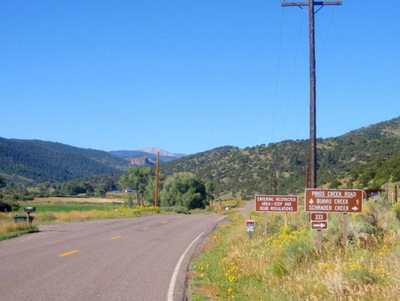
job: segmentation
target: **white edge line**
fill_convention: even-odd
[[[167,301],[173,301],[173,297],[176,281],[177,276],[181,265],[187,253],[193,244],[202,236],[204,232],[200,233],[197,238],[193,240],[181,256],[176,266],[172,276],[170,282],[167,299]]]
[[[167,298],[167,301],[173,301],[173,296],[175,288],[176,280],[179,270],[184,258],[185,258],[186,254],[194,243],[203,235],[205,231],[203,231],[203,232],[199,234],[197,238],[194,239],[181,256],[175,268],[172,276],[170,282]],[[223,216],[216,221],[216,225],[217,224],[227,216]]]

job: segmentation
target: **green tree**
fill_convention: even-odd
[[[133,198],[132,194],[129,194],[128,197],[127,203],[126,203],[129,208],[133,208]]]
[[[83,188],[85,191],[86,196],[93,196],[95,191],[95,189],[92,185],[92,184],[88,182],[84,182],[83,184]]]
[[[330,181],[329,185],[329,189],[336,189],[342,184],[337,178],[334,178]]]
[[[5,178],[4,178],[0,176],[0,188],[6,187],[7,184]]]
[[[96,188],[96,192],[97,196],[104,198],[105,197],[107,192],[107,188],[108,188],[106,184],[99,184]]]
[[[39,195],[43,197],[47,197],[49,196],[50,182],[46,182],[44,183],[39,183],[37,187],[39,191]]]
[[[215,183],[211,181],[206,181],[205,183],[206,195],[206,199],[208,203],[211,203],[212,200],[214,200],[215,187]]]
[[[206,199],[206,188],[204,184],[196,177],[192,174],[188,173],[179,173],[181,174],[176,174],[166,179],[163,189],[160,193],[160,199],[162,208],[163,207],[182,206],[188,209],[200,208],[204,208],[208,203]]]
[[[73,196],[80,194],[78,193],[83,193],[84,191],[83,189],[77,181],[69,181],[71,182],[62,183],[61,186],[61,191],[64,195]]]
[[[154,169],[150,167],[143,168],[135,167],[131,167],[126,173],[121,176],[120,181],[122,185],[126,188],[131,188],[134,192],[136,196],[137,200],[139,206],[144,206],[144,201],[147,187],[153,177],[154,177],[155,173]]]

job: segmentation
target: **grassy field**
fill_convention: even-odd
[[[117,209],[122,206],[121,205],[111,204],[91,204],[69,203],[55,203],[51,204],[43,203],[35,203],[33,202],[29,205],[35,206],[38,213],[39,212],[64,212],[79,211],[102,210],[108,210]]]
[[[57,223],[65,222],[82,221],[101,219],[119,218],[134,217],[155,214],[160,212],[159,208],[149,207],[137,207],[133,209],[124,207],[124,199],[120,197],[96,198],[85,198],[81,197],[75,198],[55,197],[49,198],[36,198],[34,201],[20,202],[20,211],[16,212],[0,213],[0,240],[4,240],[10,238],[26,233],[37,231],[40,224]],[[27,206],[32,206],[36,207],[36,211],[31,214],[34,218],[32,225],[28,225],[24,222],[14,223],[13,215],[23,215],[27,214],[22,210]]]
[[[125,198],[121,196],[122,197],[117,197],[113,195],[106,198],[88,197],[55,197],[39,198],[35,198],[34,201],[30,201],[29,204],[30,202],[41,203],[76,203],[97,204],[108,204],[112,203],[119,204],[123,204],[127,197]]]
[[[270,301],[281,300],[400,300],[400,204],[368,202],[364,204],[364,213],[349,215],[349,226],[350,242],[348,247],[342,246],[343,224],[341,214],[330,214],[329,229],[323,232],[323,250],[320,254],[316,248],[316,231],[310,229],[308,215],[303,212],[289,215],[288,226],[284,226],[284,214],[268,214],[268,235],[264,238],[263,229],[263,215],[252,212],[252,217],[256,222],[256,230],[251,237],[246,231],[245,222],[247,218],[238,214],[231,215],[228,223],[221,225],[205,245],[200,255],[192,262],[189,273],[189,293],[191,301],[220,300],[251,300]]]

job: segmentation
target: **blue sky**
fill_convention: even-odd
[[[309,85],[308,14],[297,7],[281,7],[281,1],[261,0],[118,0],[114,1],[60,0],[0,0],[0,109],[0,138],[37,139],[102,150],[132,150],[153,146],[177,153],[196,153],[227,145],[247,147],[290,139],[309,139]],[[385,2],[344,0],[342,6],[326,6],[316,14],[317,102],[317,136],[323,138],[339,136],[352,130],[400,116],[400,1],[390,0]]]

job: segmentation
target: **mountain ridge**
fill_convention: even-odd
[[[301,192],[305,187],[309,150],[308,140],[286,140],[277,143],[273,143],[241,149],[233,146],[224,146],[207,151],[187,156],[178,160],[166,163],[160,167],[162,173],[169,175],[178,172],[191,172],[197,175],[202,179],[216,182],[220,194],[231,192],[234,194],[240,192],[243,198],[251,197],[258,193],[280,194]],[[381,158],[388,160],[400,156],[400,117],[352,131],[339,137],[317,139],[317,161],[318,169],[317,186],[328,184],[332,186],[352,188],[362,185],[371,187],[379,184],[373,181],[375,176],[374,171],[366,169],[364,175],[357,175],[350,179],[346,178],[350,172],[361,165],[370,163]],[[400,166],[395,166],[393,173],[400,171]],[[389,174],[384,176],[389,180],[393,175]],[[359,176],[369,180],[360,180]]]
[[[170,156],[159,156],[162,161],[161,172],[168,175],[178,172],[192,172],[202,179],[216,182],[220,192],[241,192],[245,197],[257,193],[268,193],[275,190],[279,193],[296,192],[304,188],[306,167],[308,163],[308,140],[286,140],[280,142],[250,147],[242,149],[234,146],[225,146],[175,159]],[[43,182],[60,182],[87,177],[122,173],[132,165],[143,166],[155,165],[156,155],[142,150],[149,150],[149,148],[136,151],[116,151],[108,152],[97,150],[80,148],[56,142],[36,140],[8,139],[0,137],[0,174],[10,182],[23,183],[30,185]],[[384,160],[388,160],[400,155],[400,117],[358,129],[337,137],[323,139],[317,138],[318,185],[336,182],[343,186],[359,185],[360,181],[365,184],[374,185],[373,173],[366,168],[359,171],[359,175],[352,175],[352,182],[344,177],[361,165],[375,162],[378,166]],[[153,152],[161,150],[156,148],[150,148]],[[397,173],[395,165],[392,172]],[[362,181],[356,177],[363,177]]]
[[[129,167],[129,163],[122,159],[112,156],[106,152],[97,150],[80,148],[56,142],[43,141],[35,139],[34,140],[20,139],[8,139],[0,137],[0,172],[8,179],[19,175],[20,179],[26,178],[28,182],[59,182],[66,181],[81,177],[85,177],[93,175],[102,175],[119,173],[125,170]]]

